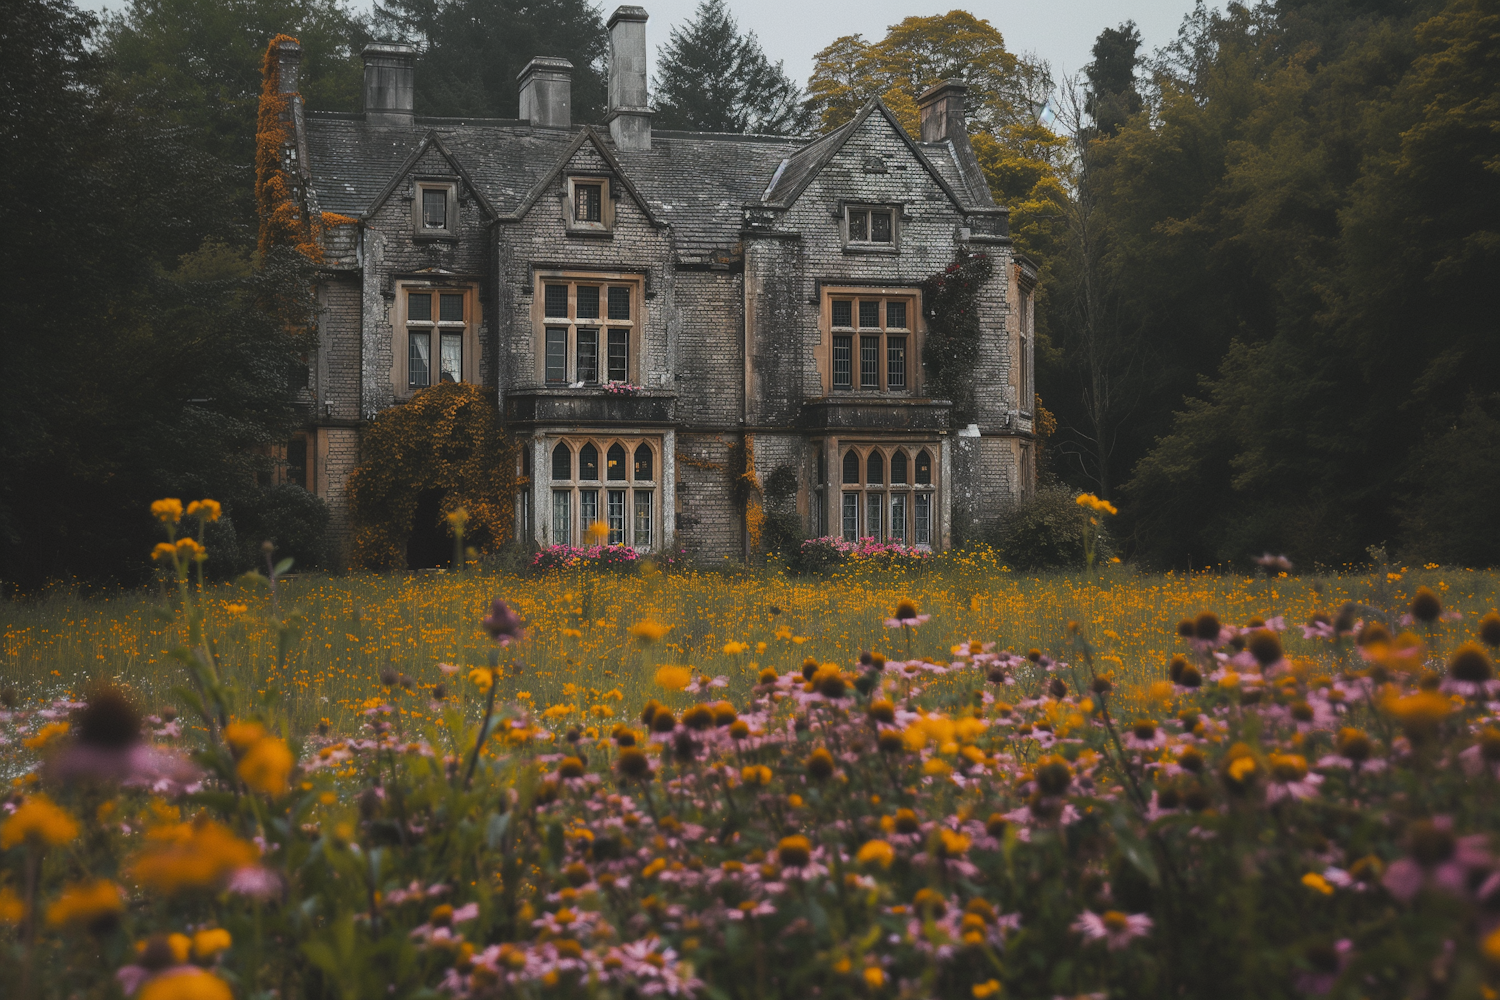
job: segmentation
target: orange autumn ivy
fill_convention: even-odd
[[[268,43],[263,62],[263,83],[258,110],[255,163],[256,171],[255,193],[260,224],[258,251],[262,257],[277,246],[291,246],[316,264],[323,261],[323,236],[327,228],[357,223],[357,219],[334,213],[306,213],[293,194],[291,181],[284,167],[284,152],[294,141],[290,110],[295,92],[282,93],[278,49],[283,42],[299,43],[294,36],[278,34]]]

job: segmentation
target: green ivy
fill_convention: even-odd
[[[981,289],[993,273],[993,260],[988,254],[960,246],[955,262],[923,282],[923,308],[927,325],[922,358],[926,372],[929,397],[952,400],[954,425],[966,424],[975,418],[973,374],[978,366],[981,331],[977,299]]]

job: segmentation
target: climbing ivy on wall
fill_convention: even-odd
[[[409,403],[383,411],[364,431],[361,442],[361,463],[352,473],[348,484],[355,564],[380,569],[405,566],[406,545],[412,533],[420,495],[433,490],[443,493],[439,518],[460,507],[467,511],[466,541],[482,551],[491,551],[513,535],[516,448],[504,431],[493,395],[470,383],[442,383],[418,393]]]
[[[976,410],[973,377],[978,365],[981,330],[977,299],[982,286],[993,275],[993,259],[987,254],[960,247],[955,262],[923,282],[923,306],[927,327],[923,351],[929,397],[950,399],[954,405],[953,422],[961,425],[973,420]]]
[[[258,107],[255,166],[256,170],[255,193],[260,224],[258,250],[262,258],[277,246],[291,246],[315,263],[323,261],[323,234],[328,227],[355,224],[357,219],[333,213],[306,213],[293,195],[292,186],[284,165],[285,151],[294,140],[290,110],[293,93],[281,93],[279,48],[282,42],[298,42],[293,36],[279,34],[271,40],[265,52],[262,69],[263,81]]]

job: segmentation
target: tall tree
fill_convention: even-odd
[[[717,132],[788,134],[803,132],[811,119],[799,87],[785,73],[780,62],[770,63],[753,32],[740,35],[737,24],[723,0],[701,0],[691,20],[681,27],[672,27],[668,43],[659,48],[658,71],[653,81],[653,102],[657,127]]]
[[[419,113],[442,116],[513,118],[519,110],[519,72],[536,56],[561,56],[573,63],[572,110],[575,121],[602,121],[607,97],[605,70],[607,36],[598,9],[586,0],[391,0],[375,5],[374,26],[379,33],[416,42],[421,46],[417,66],[416,106]]]
[[[1142,110],[1142,100],[1136,86],[1135,74],[1140,61],[1138,54],[1142,37],[1133,21],[1126,21],[1117,28],[1106,28],[1098,36],[1092,50],[1094,60],[1083,69],[1088,81],[1088,92],[1085,109],[1102,135],[1114,135],[1128,118]]]

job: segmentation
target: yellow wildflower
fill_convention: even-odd
[[[152,560],[159,562],[164,562],[172,560],[176,553],[176,547],[170,543],[162,542],[155,545],[152,554]]]
[[[877,864],[886,869],[892,864],[895,855],[894,848],[886,841],[877,839],[866,842],[859,850],[856,855],[856,861],[861,864]]]
[[[219,520],[221,513],[221,506],[218,501],[209,499],[191,502],[188,506],[186,512],[189,517],[196,516],[205,521],[211,522]]]
[[[657,685],[668,690],[684,690],[692,680],[692,671],[689,667],[674,665],[664,665],[655,671],[654,680]]]
[[[136,1000],[233,1000],[232,991],[225,981],[205,970],[194,968],[154,977],[143,986],[137,996]]]
[[[256,864],[260,853],[253,844],[238,837],[227,828],[211,820],[200,824],[184,823],[155,828],[147,832],[147,845],[129,866],[130,875],[147,888],[168,894],[190,889],[214,888],[236,870]]]
[[[184,561],[205,561],[208,557],[206,548],[190,537],[183,537],[176,541],[175,546],[178,557]]]
[[[192,952],[194,958],[203,961],[211,958],[221,951],[228,949],[232,943],[231,937],[228,931],[221,928],[199,930],[192,938]]]
[[[278,738],[266,737],[254,743],[241,759],[237,767],[238,776],[253,790],[269,796],[280,796],[286,792],[290,774],[295,764],[295,759],[286,742]]]
[[[885,985],[886,977],[882,968],[876,965],[868,965],[863,968],[862,974],[865,982],[868,987],[873,990],[881,989]]]
[[[738,655],[747,652],[750,647],[746,642],[732,641],[723,645],[723,653],[726,655]]]
[[[487,668],[476,668],[471,670],[468,676],[469,681],[475,685],[482,692],[488,692],[494,683],[494,677],[493,672]]]
[[[79,925],[85,926],[94,924],[120,913],[124,908],[124,900],[120,888],[110,880],[98,880],[93,882],[73,884],[65,888],[61,896],[48,907],[46,915],[47,924],[55,927]]]
[[[983,983],[975,984],[972,988],[971,992],[975,1000],[985,1000],[990,997],[997,995],[1002,991],[1002,986],[998,981],[993,978]]]
[[[1309,872],[1302,877],[1301,882],[1305,886],[1324,895],[1330,895],[1334,894],[1334,888],[1323,875],[1315,872]]]
[[[21,923],[26,915],[26,906],[21,897],[8,887],[0,887],[0,925],[15,925]]]
[[[223,734],[225,741],[237,751],[243,752],[254,744],[267,736],[265,728],[260,722],[235,720],[226,726]]]
[[[587,526],[585,533],[588,539],[591,544],[601,544],[607,540],[610,533],[610,529],[607,523],[603,521],[595,521]]]
[[[751,765],[743,768],[741,774],[742,781],[748,785],[768,785],[773,777],[772,771],[764,765]]]
[[[944,855],[950,857],[960,857],[970,849],[971,841],[967,836],[942,827],[939,832],[940,840]]]
[[[629,634],[645,643],[650,643],[660,640],[670,630],[671,626],[665,626],[648,619],[639,622],[629,628]]]
[[[1500,966],[1500,927],[1484,938],[1481,946],[1484,956],[1492,963]]]
[[[47,724],[32,737],[23,740],[23,745],[29,749],[40,751],[67,734],[70,727],[68,722],[60,721]]]
[[[1446,697],[1435,691],[1420,691],[1406,696],[1388,695],[1381,704],[1384,711],[1397,719],[1410,736],[1421,736],[1430,733],[1451,712],[1452,704]]]
[[[5,822],[0,828],[0,849],[7,849],[23,842],[41,846],[57,846],[71,841],[78,835],[79,827],[75,819],[66,811],[53,804],[45,795],[35,795],[27,798]]]
[[[150,509],[153,517],[165,524],[175,524],[180,520],[183,513],[183,505],[179,498],[167,498],[152,502]]]

